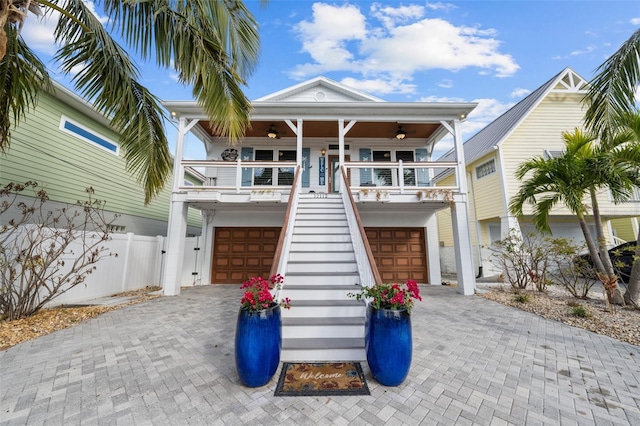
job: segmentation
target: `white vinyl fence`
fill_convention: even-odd
[[[154,237],[140,236],[129,233],[127,234],[111,234],[112,240],[104,243],[111,253],[117,253],[117,257],[113,256],[102,259],[96,264],[96,270],[86,278],[85,283],[79,285],[51,301],[50,306],[56,306],[62,304],[73,304],[87,301],[91,299],[143,288],[147,286],[161,286],[161,272],[164,265],[165,248],[166,238],[161,236]],[[192,237],[187,239],[183,263],[182,286],[191,286],[199,283],[198,276],[193,273],[200,272],[198,268],[202,264],[198,255],[205,250],[197,250],[200,237]]]

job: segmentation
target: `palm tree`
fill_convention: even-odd
[[[516,177],[521,180],[531,173],[530,177],[524,182],[516,196],[510,201],[510,209],[515,216],[522,217],[524,204],[529,203],[533,205],[533,221],[536,228],[543,232],[550,232],[549,217],[551,209],[560,203],[565,205],[577,216],[588,248],[599,278],[605,285],[611,303],[622,303],[622,295],[617,287],[617,277],[607,251],[597,197],[598,192],[608,188],[615,203],[628,200],[632,193],[634,186],[639,183],[638,170],[640,163],[637,144],[628,143],[634,141],[634,135],[627,131],[619,131],[606,141],[596,144],[596,138],[591,134],[576,129],[573,133],[564,132],[565,150],[561,156],[553,158],[536,157],[520,165],[516,172]],[[596,232],[596,239],[591,235],[585,219],[590,207],[584,203],[584,199],[590,199]]]
[[[638,125],[624,118],[637,111],[635,94],[640,84],[640,29],[637,29],[623,45],[596,70],[597,74],[590,83],[590,88],[585,98],[587,108],[585,122],[589,129],[596,134],[605,135],[612,132],[619,123],[627,121],[628,127]],[[640,291],[640,244],[636,250],[636,259],[633,265],[629,282],[624,297],[627,302],[638,306]],[[640,241],[640,229],[636,240]],[[640,127],[636,127],[636,136],[640,135],[637,131]],[[640,137],[636,137],[636,141],[640,141]]]
[[[171,158],[163,125],[164,112],[157,98],[138,82],[140,73],[128,54],[112,37],[82,0],[0,0],[0,145],[0,153],[9,149],[12,127],[22,120],[26,111],[36,105],[39,91],[52,89],[46,68],[19,35],[27,12],[37,13],[57,11],[61,14],[54,33],[56,41],[61,47],[55,56],[64,73],[70,74],[76,66],[82,70],[73,77],[74,86],[81,95],[93,102],[97,110],[111,118],[114,129],[119,132],[128,170],[136,176],[145,189],[145,198],[147,203],[160,192],[171,170]],[[192,86],[194,96],[203,107],[215,132],[234,141],[241,137],[249,121],[250,103],[241,89],[252,72],[258,59],[259,41],[256,22],[241,0],[102,0],[94,3],[101,3],[112,24],[112,29],[118,31],[127,44],[145,60],[154,57],[160,67],[175,69],[181,83]]]

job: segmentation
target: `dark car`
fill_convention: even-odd
[[[609,255],[614,268],[621,280],[625,283],[629,282],[631,270],[634,258],[635,252],[638,242],[636,241],[630,241],[612,248],[608,250]],[[581,265],[587,265],[591,268],[595,268],[589,254],[584,254],[579,257]]]

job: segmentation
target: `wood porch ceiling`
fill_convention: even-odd
[[[345,137],[346,139],[367,138],[383,138],[394,139],[399,125],[407,132],[406,139],[419,139],[426,140],[440,127],[440,123],[414,123],[406,124],[394,122],[366,122],[362,121],[356,123],[349,131]],[[273,125],[277,131],[279,138],[295,138],[295,134],[284,121],[254,121],[246,132],[244,137],[262,137],[266,138],[269,128]],[[323,138],[338,139],[338,123],[335,121],[305,121],[303,123],[303,137],[308,138]],[[201,120],[200,125],[210,136],[217,137],[210,129],[209,122]]]

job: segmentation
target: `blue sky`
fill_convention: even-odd
[[[262,47],[260,61],[244,92],[252,100],[320,75],[389,101],[467,101],[480,103],[461,129],[465,140],[567,66],[588,80],[593,77],[595,69],[640,27],[640,1],[529,1],[525,0],[432,2],[428,1],[335,1],[273,0],[264,8],[255,0],[244,1],[253,12],[259,25]],[[143,75],[142,82],[155,94],[165,100],[192,100],[190,88],[181,87],[170,70],[157,69],[154,64],[139,63]],[[32,14],[23,29],[23,36],[45,61],[53,51],[50,21],[48,25],[38,23]],[[205,158],[198,141],[187,141],[187,157]],[[55,64],[48,63],[53,76],[64,84],[68,84],[64,77],[55,74]]]

